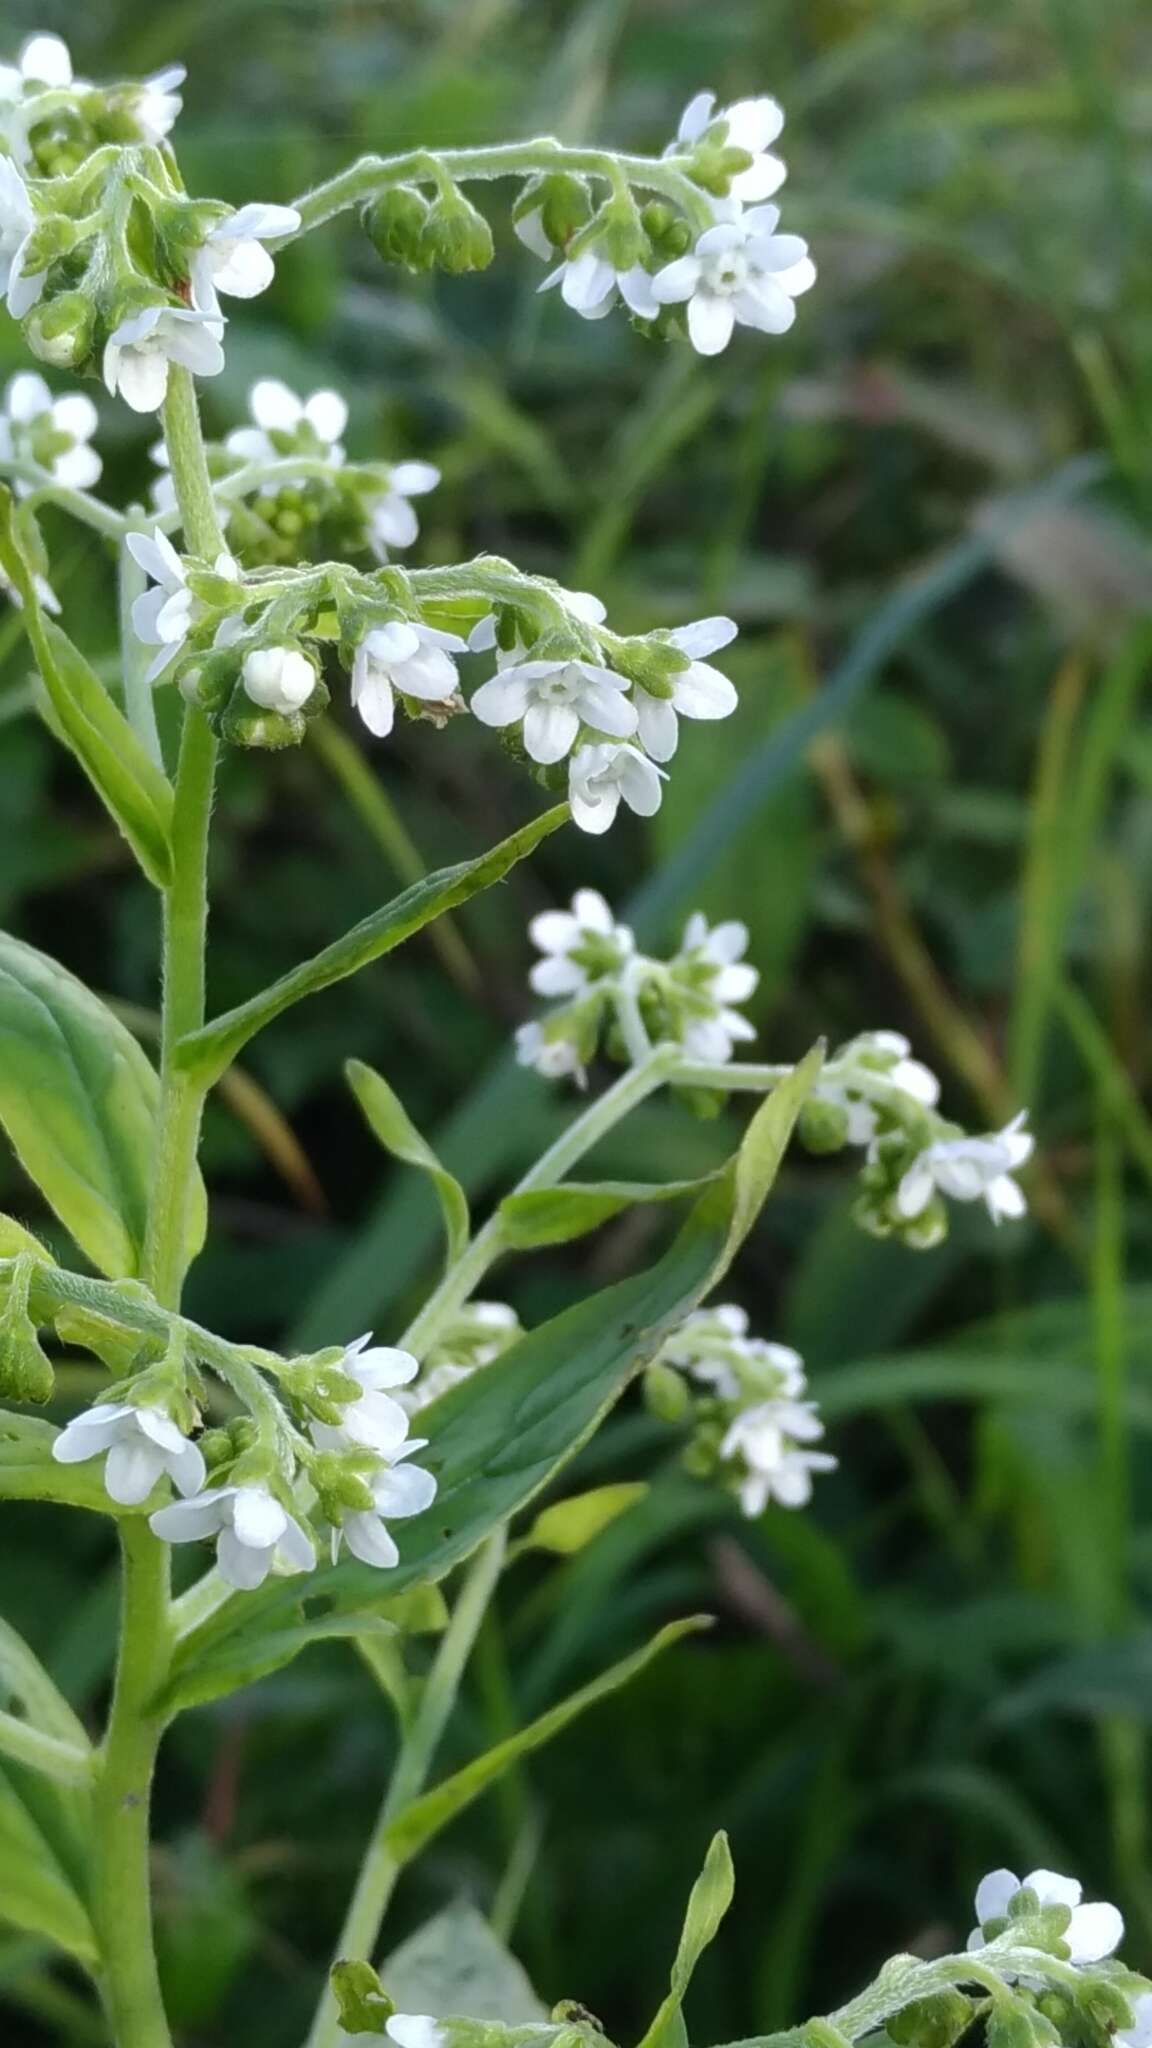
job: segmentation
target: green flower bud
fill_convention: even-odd
[[[360,1396],[363,1390],[359,1382],[340,1369],[344,1354],[339,1348],[327,1352],[289,1362],[279,1373],[279,1381],[286,1395],[315,1420],[334,1426],[340,1426],[346,1406]]]
[[[197,1440],[209,1473],[220,1471],[233,1460],[237,1448],[230,1428],[218,1427],[205,1431]]]
[[[384,260],[403,264],[414,271],[427,266],[427,259],[421,248],[421,236],[429,211],[428,203],[420,191],[412,186],[398,185],[389,189],[361,211],[361,223],[370,242]]]
[[[637,207],[629,194],[620,193],[608,199],[595,215],[589,225],[573,244],[570,254],[577,254],[592,247],[618,271],[625,271],[643,263],[650,253],[650,246]]]
[[[552,172],[530,180],[523,188],[512,209],[514,223],[538,213],[543,234],[554,249],[566,249],[569,243],[587,224],[591,216],[591,203],[587,184],[584,179],[566,172]]]
[[[656,698],[669,699],[673,696],[676,676],[690,667],[690,657],[666,642],[653,637],[626,639],[612,649],[612,666]]]
[[[840,1150],[847,1143],[849,1124],[848,1113],[840,1104],[811,1096],[802,1106],[797,1125],[797,1132],[802,1144],[813,1154],[826,1154]]]
[[[370,1451],[326,1452],[316,1457],[310,1468],[310,1475],[325,1518],[334,1525],[340,1525],[344,1511],[371,1512],[375,1505],[369,1479],[379,1462]]]
[[[676,1424],[683,1420],[689,1411],[691,1400],[690,1391],[682,1375],[670,1366],[655,1361],[646,1368],[643,1380],[643,1397],[650,1414],[667,1424]]]
[[[40,1345],[36,1326],[29,1313],[28,1296],[36,1261],[30,1253],[16,1259],[3,1309],[0,1313],[0,1398],[19,1402],[41,1404],[51,1399],[54,1388],[54,1375],[51,1363]]]
[[[338,2007],[341,2026],[345,2035],[384,2035],[387,2022],[397,2008],[383,1990],[379,1977],[369,1963],[357,1961],[340,1961],[333,1966],[330,1975],[332,1991]]]
[[[180,674],[179,687],[186,701],[197,704],[213,722],[217,720],[237,686],[240,668],[240,657],[233,649],[221,648],[184,667]]]
[[[912,2002],[888,2021],[887,2032],[892,2040],[909,2048],[952,2048],[971,2023],[973,2015],[972,2000],[955,1988],[947,1988],[936,1994]]]
[[[87,365],[92,352],[95,323],[95,312],[89,295],[81,291],[68,291],[34,307],[25,320],[25,336],[32,353],[41,361],[60,369],[80,369]]]
[[[29,234],[21,255],[21,270],[26,277],[48,271],[54,263],[71,252],[80,238],[80,230],[76,222],[63,215],[51,215],[39,221]]]
[[[440,192],[430,207],[419,236],[419,255],[426,265],[442,269],[450,274],[460,274],[486,268],[492,261],[494,250],[492,231],[487,221],[457,187]]]

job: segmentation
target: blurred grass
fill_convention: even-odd
[[[485,278],[437,283],[384,272],[351,225],[290,253],[271,294],[232,321],[227,373],[204,392],[213,431],[234,423],[256,372],[347,390],[356,452],[434,458],[446,482],[424,505],[423,560],[490,548],[603,594],[623,628],[732,611],[740,718],[686,734],[665,811],[595,844],[569,833],[458,922],[266,1035],[250,1061],[325,1197],[326,1216],[286,1186],[256,1131],[218,1104],[208,1128],[215,1234],[193,1276],[192,1313],[254,1339],[316,1341],[401,1327],[436,1257],[432,1200],[378,1157],[338,1079],[348,1055],[377,1064],[475,1196],[491,1195],[554,1133],[564,1105],[507,1059],[510,1028],[526,1014],[526,918],[592,882],[658,943],[692,906],[748,919],[765,973],[756,1016],[767,1058],[879,1024],[906,1029],[944,1074],[946,1109],[977,1123],[1028,1098],[1044,1149],[1031,1222],[999,1236],[967,1212],[931,1259],[861,1238],[838,1163],[794,1161],[736,1277],[758,1328],[805,1349],[842,1463],[808,1514],[749,1525],[675,1472],[665,1434],[628,1406],[580,1460],[588,1483],[658,1476],[661,1484],[576,1560],[516,1567],[491,1651],[450,1732],[446,1766],[633,1647],[654,1623],[704,1605],[722,1618],[712,1640],[680,1649],[445,1836],[398,1897],[396,1939],[456,1893],[499,1908],[543,1997],[579,1996],[625,2039],[655,2008],[686,1892],[715,1826],[733,1831],[738,1903],[692,1992],[693,2039],[732,2040],[835,2002],[893,1949],[964,1939],[973,1880],[1000,1861],[1068,1868],[1129,1914],[1131,1960],[1152,1965],[1147,1829],[1152,1650],[1152,1195],[1147,930],[1152,881],[1152,731],[1145,688],[1152,593],[1152,284],[1144,222],[1152,169],[1151,23],[1137,0],[712,0],[395,0],[162,0],[8,6],[8,34],[56,26],[91,73],[189,61],[181,151],[192,189],[282,200],[359,150],[549,130],[659,148],[692,91],[775,91],[788,111],[786,213],[813,240],[822,278],[786,342],[743,340],[715,364],[651,348],[616,320],[586,327],[536,295],[537,273],[500,224],[500,263]],[[176,1730],[160,1797],[166,1971],[190,2039],[276,2048],[299,2035],[391,1742],[371,1677],[335,1650]],[[322,750],[228,762],[215,858],[213,999],[223,1008],[379,902],[408,863],[453,859],[509,829],[525,792],[483,735],[410,727],[376,749],[340,714]],[[0,620],[0,897],[5,920],[126,1003],[154,1006],[155,918],[101,820],[27,715],[25,652]],[[24,1510],[3,1515],[5,1606],[91,1711],[108,1683],[112,1589],[102,1532]],[[706,1171],[730,1142],[738,1111],[709,1126],[653,1103],[601,1164],[636,1179]],[[623,1266],[636,1242],[616,1231],[497,1274],[530,1322]],[[41,1956],[0,1944],[0,1987],[30,2044],[89,2038]],[[61,594],[97,654],[113,646],[106,562],[60,525]],[[146,430],[104,407],[109,483],[125,497],[147,490]],[[13,1179],[0,1202],[39,1218]]]

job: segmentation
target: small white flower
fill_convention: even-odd
[[[589,247],[562,262],[537,288],[541,293],[558,285],[565,304],[585,319],[597,320],[609,315],[619,296],[639,318],[655,319],[660,313],[660,304],[654,294],[652,275],[639,263],[619,271],[596,247]]]
[[[335,1563],[342,1537],[352,1554],[362,1562],[381,1569],[390,1569],[399,1562],[399,1551],[386,1525],[388,1521],[416,1515],[427,1509],[436,1497],[437,1483],[433,1475],[421,1467],[404,1462],[427,1445],[428,1440],[417,1438],[382,1456],[377,1468],[368,1481],[375,1502],[372,1510],[345,1510],[340,1528],[332,1531],[332,1555]]]
[[[541,996],[557,997],[574,995],[619,969],[635,952],[632,930],[616,923],[605,898],[593,889],[577,890],[569,911],[547,911],[534,916],[528,927],[531,940],[545,957],[533,965],[529,977],[531,987]]]
[[[1021,1217],[1026,1211],[1026,1199],[1012,1173],[1029,1159],[1035,1146],[1033,1136],[1022,1128],[1028,1111],[1023,1111],[999,1132],[980,1136],[938,1140],[921,1152],[901,1179],[896,1197],[896,1209],[904,1218],[915,1218],[929,1205],[936,1191],[960,1201],[983,1200],[993,1223]]]
[[[279,379],[258,379],[249,392],[249,409],[254,425],[233,430],[226,438],[225,447],[248,462],[273,462],[292,452],[313,453],[336,468],[342,465],[346,454],[340,440],[348,421],[347,403],[339,393],[326,389],[314,392],[303,401]]]
[[[73,67],[69,49],[63,39],[54,34],[42,33],[28,38],[22,46],[18,61],[19,71],[24,82],[44,87],[62,89],[74,83]]]
[[[908,1097],[911,1104],[932,1109],[939,1099],[940,1085],[936,1076],[921,1062],[911,1056],[911,1043],[903,1034],[886,1029],[861,1034],[838,1052],[830,1071],[826,1068],[813,1092],[816,1097],[841,1109],[847,1118],[846,1142],[863,1147],[872,1143],[879,1127],[879,1109],[885,1098],[875,1102],[866,1092],[869,1077],[881,1079],[889,1090]],[[859,1056],[861,1065],[854,1068],[853,1061]]]
[[[783,130],[784,114],[777,101],[767,96],[745,99],[717,111],[715,94],[701,91],[689,103],[681,118],[676,141],[693,147],[713,124],[724,123],[727,131],[724,141],[727,145],[745,151],[753,158],[752,164],[732,177],[729,188],[730,196],[745,205],[770,199],[787,176],[784,162],[767,152]]]
[[[157,527],[151,536],[136,531],[126,537],[126,545],[133,558],[153,581],[153,586],[136,599],[131,609],[134,632],[143,643],[158,649],[145,674],[145,680],[154,680],[175,659],[188,634],[195,615],[195,600],[188,586],[185,565],[167,537]],[[213,566],[219,576],[238,579],[238,567],[230,555],[221,552]]]
[[[576,1045],[569,1038],[547,1036],[541,1022],[533,1020],[518,1027],[515,1034],[516,1063],[533,1069],[545,1079],[557,1079],[573,1075],[582,1080],[582,1067]]]
[[[1152,2048],[1152,1992],[1143,1992],[1133,2000],[1133,2023],[1130,2028],[1118,2030],[1113,2037],[1119,2048]]]
[[[102,467],[100,458],[89,442],[99,423],[95,406],[84,392],[72,392],[55,399],[39,373],[21,372],[11,379],[4,394],[4,410],[0,422],[0,457],[26,459],[37,462],[54,480],[71,488],[86,489],[98,480]],[[34,486],[18,479],[14,489],[23,496]],[[64,437],[71,444],[61,448],[53,445]]]
[[[690,665],[672,678],[672,697],[659,699],[640,687],[636,694],[639,735],[648,754],[661,763],[672,758],[678,743],[678,716],[702,720],[718,720],[728,716],[737,708],[737,691],[727,676],[700,658],[729,644],[739,632],[735,622],[724,616],[715,616],[672,630],[661,637],[690,658]]]
[[[524,746],[531,758],[542,764],[556,763],[570,752],[583,726],[624,739],[637,730],[637,711],[629,696],[627,679],[601,664],[587,659],[567,656],[555,659],[518,660],[499,669],[472,697],[471,710],[486,725],[500,729],[522,721]]]
[[[354,655],[351,684],[352,702],[369,731],[377,737],[386,737],[393,729],[395,692],[429,702],[444,702],[455,694],[460,683],[452,653],[467,651],[467,643],[459,636],[407,621],[393,620],[366,633]]]
[[[178,90],[186,78],[186,68],[177,62],[143,80],[133,97],[132,110],[142,142],[155,145],[162,141],[171,130],[182,108],[182,100]]]
[[[263,1584],[275,1564],[289,1572],[309,1572],[315,1568],[316,1554],[310,1535],[264,1485],[218,1486],[157,1511],[148,1518],[152,1532],[171,1545],[217,1537],[216,1562],[221,1575],[235,1590],[254,1590]]]
[[[156,411],[162,404],[166,394],[170,362],[189,369],[196,376],[218,375],[224,365],[220,319],[192,308],[153,305],[119,323],[106,344],[103,361],[103,379],[111,395],[119,393],[134,412]]]
[[[35,213],[24,181],[10,157],[0,154],[0,292],[4,292],[9,313],[16,319],[21,319],[38,300],[47,272],[25,275],[23,265],[24,252],[35,223]]]
[[[838,1461],[830,1454],[803,1448],[803,1444],[818,1439],[824,1432],[813,1403],[773,1399],[744,1410],[733,1419],[721,1443],[720,1457],[739,1461],[747,1468],[737,1488],[744,1513],[751,1518],[759,1516],[773,1497],[785,1507],[805,1506],[811,1497],[813,1473],[835,1469]]]
[[[768,333],[784,334],[795,320],[795,298],[814,283],[816,273],[808,255],[807,245],[799,236],[775,234],[780,210],[774,206],[755,206],[737,219],[721,220],[701,235],[694,250],[658,271],[652,281],[654,294],[660,304],[688,302],[687,321],[692,344],[701,355],[718,354],[726,347],[737,323]]]
[[[244,690],[251,700],[261,708],[287,715],[297,711],[309,700],[316,686],[317,674],[313,665],[300,649],[286,645],[252,649],[244,658],[241,671]]]
[[[610,829],[622,799],[637,815],[649,817],[661,807],[663,772],[633,745],[583,744],[572,758],[569,779],[569,799],[575,823],[583,830],[597,836]]]
[[[1071,1920],[1061,1939],[1067,1945],[1072,1963],[1085,1965],[1095,1963],[1113,1954],[1123,1937],[1124,1922],[1116,1907],[1106,1902],[1082,1905],[1082,1887],[1078,1881],[1041,1868],[1020,1879],[1008,1869],[999,1869],[984,1877],[977,1889],[974,1906],[978,1924],[968,1938],[967,1947],[970,1953],[985,1946],[989,1937],[985,1932],[986,1926],[1006,1919],[1012,1902],[1024,1887],[1034,1894],[1039,1906],[1064,1906],[1070,1910]]]
[[[137,1506],[145,1501],[162,1475],[166,1474],[184,1497],[196,1494],[204,1485],[205,1463],[198,1446],[186,1438],[163,1406],[101,1402],[73,1419],[53,1442],[53,1459],[62,1464],[80,1463],[105,1454],[104,1485],[111,1499],[123,1506]]]
[[[193,255],[190,267],[194,301],[201,311],[219,316],[219,292],[244,299],[258,296],[273,282],[275,264],[264,242],[297,232],[302,222],[295,208],[251,202],[216,224]]]
[[[372,1347],[370,1332],[346,1347],[340,1370],[359,1385],[362,1392],[343,1408],[340,1424],[311,1423],[311,1434],[318,1449],[339,1450],[355,1447],[371,1449],[383,1458],[399,1450],[408,1433],[408,1415],[389,1391],[412,1381],[419,1371],[418,1361],[409,1353],[394,1347]]]
[[[386,559],[388,547],[408,547],[418,537],[419,521],[409,499],[432,491],[440,483],[440,471],[430,463],[413,460],[395,464],[390,471],[386,492],[368,502],[369,542],[379,559]]]
[[[693,1058],[724,1063],[731,1059],[735,1043],[756,1037],[755,1027],[730,1005],[747,1001],[758,986],[759,972],[743,960],[750,939],[746,925],[736,920],[725,921],[710,930],[702,913],[693,913],[685,927],[680,953],[672,964],[672,977],[686,1012],[680,1040]]]

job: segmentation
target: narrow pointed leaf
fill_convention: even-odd
[[[726,1834],[719,1833],[713,1838],[703,1869],[690,1895],[678,1951],[671,1971],[670,1990],[639,2048],[679,2048],[688,2040],[682,2016],[683,2001],[699,1958],[714,1938],[731,1903],[734,1890],[734,1872]]]
[[[46,1939],[89,1967],[96,1959],[95,1939],[87,1913],[46,1839],[4,1775],[0,1773],[0,1921]]]
[[[499,1212],[504,1240],[512,1249],[530,1249],[574,1240],[592,1231],[630,1207],[648,1203],[670,1201],[698,1195],[707,1182],[697,1179],[662,1183],[605,1182],[601,1183],[570,1183],[512,1194],[499,1203]]]
[[[443,1166],[411,1120],[398,1097],[381,1075],[360,1060],[347,1061],[345,1074],[373,1135],[394,1157],[425,1172],[434,1186],[444,1220],[449,1263],[454,1263],[462,1254],[470,1238],[470,1218],[467,1198],[458,1180]]]

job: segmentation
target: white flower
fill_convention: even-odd
[[[260,203],[249,203],[216,224],[192,257],[190,268],[194,302],[201,311],[219,316],[219,292],[244,299],[258,296],[272,283],[275,263],[263,243],[298,231],[302,219],[294,208]]]
[[[607,831],[614,821],[621,799],[639,816],[652,816],[661,806],[663,772],[633,745],[583,744],[570,761],[569,796],[574,822],[583,830],[597,836]]]
[[[222,1577],[236,1590],[254,1590],[263,1584],[276,1563],[285,1571],[306,1572],[313,1570],[317,1559],[310,1535],[264,1485],[245,1484],[213,1488],[154,1512],[148,1519],[153,1533],[173,1545],[217,1536],[216,1563]]]
[[[679,955],[672,965],[673,979],[685,1011],[680,1040],[693,1058],[724,1063],[731,1059],[735,1043],[755,1038],[755,1027],[730,1005],[749,1000],[759,981],[758,971],[742,959],[750,939],[746,925],[736,920],[725,921],[710,930],[703,914],[696,912],[687,920]]]
[[[811,1497],[813,1473],[835,1469],[837,1461],[831,1454],[802,1448],[802,1444],[819,1438],[824,1432],[813,1403],[772,1399],[745,1410],[733,1419],[720,1446],[721,1458],[741,1461],[746,1470],[737,1487],[742,1507],[747,1517],[759,1516],[773,1497],[784,1507],[804,1506]]]
[[[1013,1900],[1024,1887],[1034,1894],[1039,1906],[1062,1906],[1070,1909],[1071,1921],[1060,1939],[1067,1945],[1072,1963],[1093,1964],[1113,1954],[1123,1937],[1124,1923],[1119,1911],[1110,1903],[1081,1904],[1082,1888],[1079,1882],[1042,1868],[1020,1879],[1008,1869],[998,1869],[985,1877],[976,1890],[975,1909],[978,1924],[968,1938],[967,1948],[971,1952],[984,1947],[989,1938],[984,1929],[1007,1918]]]
[[[157,527],[151,536],[137,531],[126,536],[126,545],[133,558],[153,581],[153,586],[136,599],[132,607],[132,624],[138,639],[158,650],[145,673],[145,680],[153,680],[175,659],[192,625],[196,602],[188,586],[185,565],[167,537]],[[227,553],[220,553],[213,566],[216,574],[233,579],[240,575],[236,563]]]
[[[454,1386],[472,1377],[477,1368],[476,1363],[470,1364],[445,1362],[422,1374],[418,1383],[408,1389],[398,1397],[410,1417],[429,1405]]]
[[[145,1501],[162,1475],[166,1474],[183,1496],[195,1495],[205,1482],[205,1463],[198,1446],[186,1438],[163,1406],[120,1403],[100,1403],[73,1419],[53,1442],[53,1459],[62,1464],[76,1464],[106,1453],[104,1484],[110,1498],[122,1506],[136,1506]]]
[[[368,1482],[374,1500],[373,1510],[345,1510],[340,1528],[332,1531],[332,1555],[335,1563],[342,1536],[352,1554],[362,1562],[384,1570],[394,1567],[399,1560],[399,1551],[386,1525],[388,1521],[416,1515],[427,1509],[436,1497],[437,1483],[432,1474],[420,1467],[403,1462],[425,1446],[428,1440],[416,1438],[383,1457]]]
[[[795,298],[816,280],[805,242],[797,236],[775,234],[780,210],[774,206],[756,206],[737,219],[720,221],[701,235],[692,253],[679,258],[657,273],[652,281],[654,294],[660,304],[688,302],[688,329],[693,346],[703,355],[717,354],[725,348],[737,323],[773,334],[785,333],[795,319]]]
[[[258,379],[249,392],[249,410],[255,425],[233,430],[226,438],[225,447],[248,462],[273,462],[292,452],[313,453],[336,468],[344,464],[345,452],[340,439],[347,423],[348,407],[342,396],[329,388],[314,392],[303,401],[279,379]]]
[[[219,318],[192,308],[152,305],[122,321],[112,333],[104,349],[103,379],[110,394],[118,393],[135,412],[157,411],[165,399],[170,361],[188,369],[196,376],[218,375],[224,365]]]
[[[522,659],[524,650],[519,640],[512,648],[506,649],[498,646],[496,614],[488,613],[479,620],[468,636],[469,652],[496,651],[498,668],[516,666]],[[570,590],[555,584],[549,591],[577,621],[590,625],[601,625],[606,617],[606,607],[594,593]]]
[[[698,657],[709,654],[729,644],[739,632],[735,622],[725,616],[715,616],[670,631],[661,638],[691,658],[690,665],[671,678],[672,697],[659,699],[640,687],[636,694],[639,735],[648,753],[660,763],[672,758],[678,743],[678,715],[701,720],[718,720],[729,716],[738,704],[737,691],[727,676]]]
[[[5,295],[9,314],[20,320],[38,300],[47,272],[24,275],[23,261],[26,244],[35,225],[35,213],[24,181],[10,157],[0,154],[0,289]]]
[[[42,33],[28,38],[22,46],[18,61],[19,71],[24,82],[51,88],[65,88],[74,82],[72,61],[67,44],[56,34]]]
[[[430,463],[413,460],[394,465],[390,471],[387,491],[368,502],[369,542],[379,559],[386,559],[387,547],[408,547],[416,539],[419,531],[418,519],[409,499],[432,491],[440,483],[440,471]]]
[[[319,1449],[338,1450],[356,1447],[371,1449],[383,1458],[399,1450],[407,1435],[409,1418],[399,1402],[391,1397],[390,1390],[409,1383],[419,1372],[418,1362],[410,1353],[394,1347],[372,1347],[369,1332],[346,1347],[340,1370],[359,1385],[361,1392],[343,1408],[340,1424],[311,1423],[312,1438]]]
[[[751,165],[731,177],[729,195],[745,205],[769,199],[784,181],[787,169],[780,159],[767,153],[784,126],[784,114],[777,101],[767,96],[741,100],[717,112],[715,94],[701,91],[689,103],[682,115],[677,134],[678,143],[693,146],[713,124],[726,124],[725,145],[745,151],[754,159]]]
[[[616,970],[635,952],[632,930],[616,923],[605,898],[593,889],[577,890],[569,911],[547,911],[534,916],[528,927],[530,939],[545,957],[533,965],[529,977],[531,987],[540,995],[551,997],[575,995]]]
[[[242,680],[245,691],[251,700],[262,708],[287,715],[299,710],[310,698],[316,686],[317,674],[313,665],[300,649],[286,645],[252,649],[245,657],[242,666]]]
[[[523,742],[529,757],[542,764],[554,763],[567,756],[576,741],[582,725],[624,739],[637,730],[637,711],[628,695],[628,680],[602,664],[582,658],[564,656],[560,658],[518,660],[499,669],[472,697],[471,710],[487,726],[501,728],[523,721]]]
[[[548,1036],[540,1022],[533,1020],[518,1027],[515,1034],[515,1048],[517,1064],[535,1069],[544,1079],[556,1079],[574,1075],[582,1079],[582,1068],[577,1046],[569,1038]]]
[[[1027,1210],[1024,1195],[1012,1173],[1029,1159],[1035,1146],[1033,1136],[1022,1128],[1028,1111],[1023,1111],[999,1132],[980,1136],[938,1140],[921,1152],[902,1177],[896,1195],[896,1209],[904,1218],[915,1218],[929,1205],[936,1190],[959,1201],[983,1200],[993,1222],[1021,1217]]]
[[[723,1304],[692,1312],[659,1353],[662,1360],[711,1388],[720,1400],[748,1403],[750,1388],[759,1396],[792,1399],[803,1393],[806,1385],[804,1362],[799,1352],[786,1345],[748,1337],[748,1314],[737,1305]]]
[[[839,1051],[830,1069],[824,1069],[813,1095],[836,1106],[847,1116],[847,1143],[867,1147],[877,1135],[880,1108],[887,1105],[888,1091],[908,1097],[911,1104],[932,1109],[941,1093],[938,1078],[921,1062],[911,1057],[911,1042],[901,1033],[885,1030],[862,1033]],[[884,1093],[873,1101],[866,1092],[871,1079],[884,1083]]]
[[[4,394],[4,414],[0,421],[0,457],[33,460],[56,481],[71,488],[84,489],[95,483],[101,474],[101,459],[88,443],[98,424],[97,410],[86,393],[73,392],[56,399],[39,373],[21,372],[11,379]],[[14,486],[18,494],[26,494],[34,486],[19,479]],[[56,445],[63,438],[70,444],[61,448]]]
[[[621,297],[631,312],[642,318],[656,319],[661,307],[654,294],[652,276],[640,263],[618,270],[596,247],[589,247],[562,262],[537,288],[541,293],[558,285],[565,304],[585,319],[597,320],[606,316]]]
[[[1152,1992],[1143,1992],[1133,2000],[1133,2023],[1130,2028],[1118,2030],[1113,2037],[1119,2048],[1152,2048]]]
[[[393,620],[366,633],[354,655],[351,684],[352,702],[369,731],[381,739],[391,732],[394,719],[394,691],[428,702],[443,702],[455,695],[460,681],[451,653],[467,651],[467,643],[459,636],[407,621]]]
[[[386,2034],[401,2048],[444,2048],[447,2041],[447,2031],[438,2020],[430,2016],[395,2013],[386,2023]]]
[[[182,108],[182,100],[177,89],[186,79],[186,68],[178,62],[145,79],[133,95],[132,110],[142,141],[154,145],[163,140],[171,130]]]

